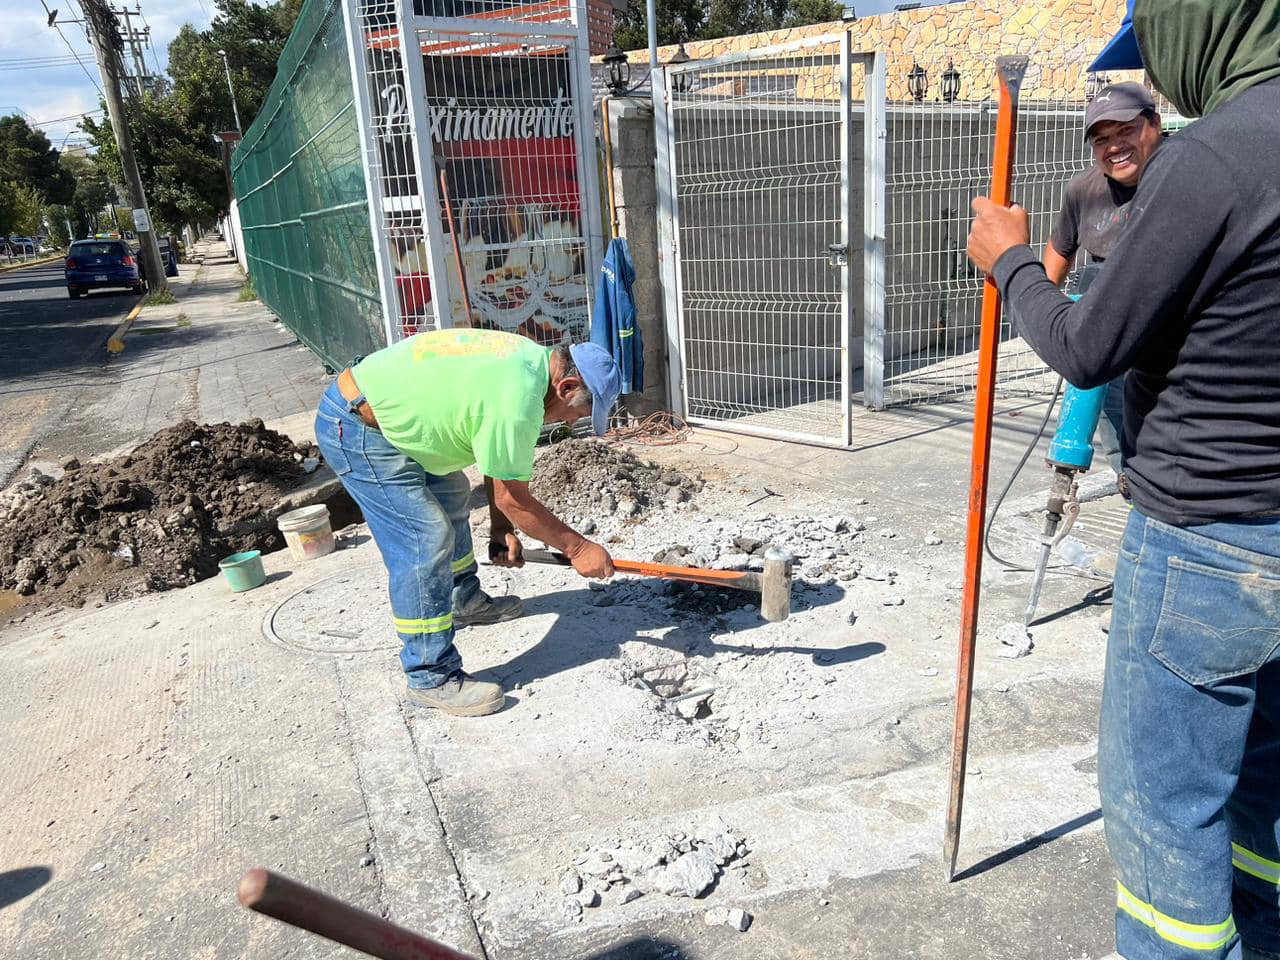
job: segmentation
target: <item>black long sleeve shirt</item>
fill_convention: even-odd
[[[1132,203],[1132,217],[1119,244],[1084,298],[1075,304],[1051,284],[1030,247],[1011,248],[996,263],[993,275],[1023,337],[1050,366],[1079,388],[1095,387],[1128,370],[1125,395],[1125,471],[1134,503],[1146,514],[1173,525],[1189,525],[1280,514],[1280,79],[1257,85],[1170,138],[1149,162]]]

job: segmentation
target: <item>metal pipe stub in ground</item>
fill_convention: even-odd
[[[687,582],[716,587],[726,587],[760,594],[760,613],[767,622],[779,622],[787,619],[790,611],[792,576],[794,558],[789,552],[771,545],[765,552],[763,571],[715,570],[618,559],[613,560],[615,571],[671,581]],[[568,566],[572,565],[568,557],[557,552],[544,550],[524,550],[522,556],[526,562]]]

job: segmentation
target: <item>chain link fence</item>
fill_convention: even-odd
[[[296,336],[335,370],[386,343],[349,57],[341,4],[338,0],[307,0],[280,60],[277,76],[262,110],[234,154],[232,168],[249,271],[258,296]]]

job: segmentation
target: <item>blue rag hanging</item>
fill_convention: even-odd
[[[629,394],[643,389],[643,346],[640,332],[636,324],[636,314],[632,291],[635,272],[626,240],[620,237],[610,241],[595,289],[594,312],[591,322],[591,341],[609,351],[619,367],[622,381],[621,394]]]

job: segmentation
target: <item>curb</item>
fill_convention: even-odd
[[[0,273],[15,271],[29,267],[34,266],[49,264],[65,258],[65,254],[58,254],[39,259],[33,259],[17,264],[8,264],[0,265]]]
[[[140,313],[143,304],[141,299],[113,332],[107,341],[106,348],[109,353],[116,354],[123,352],[125,348],[124,337]]]

